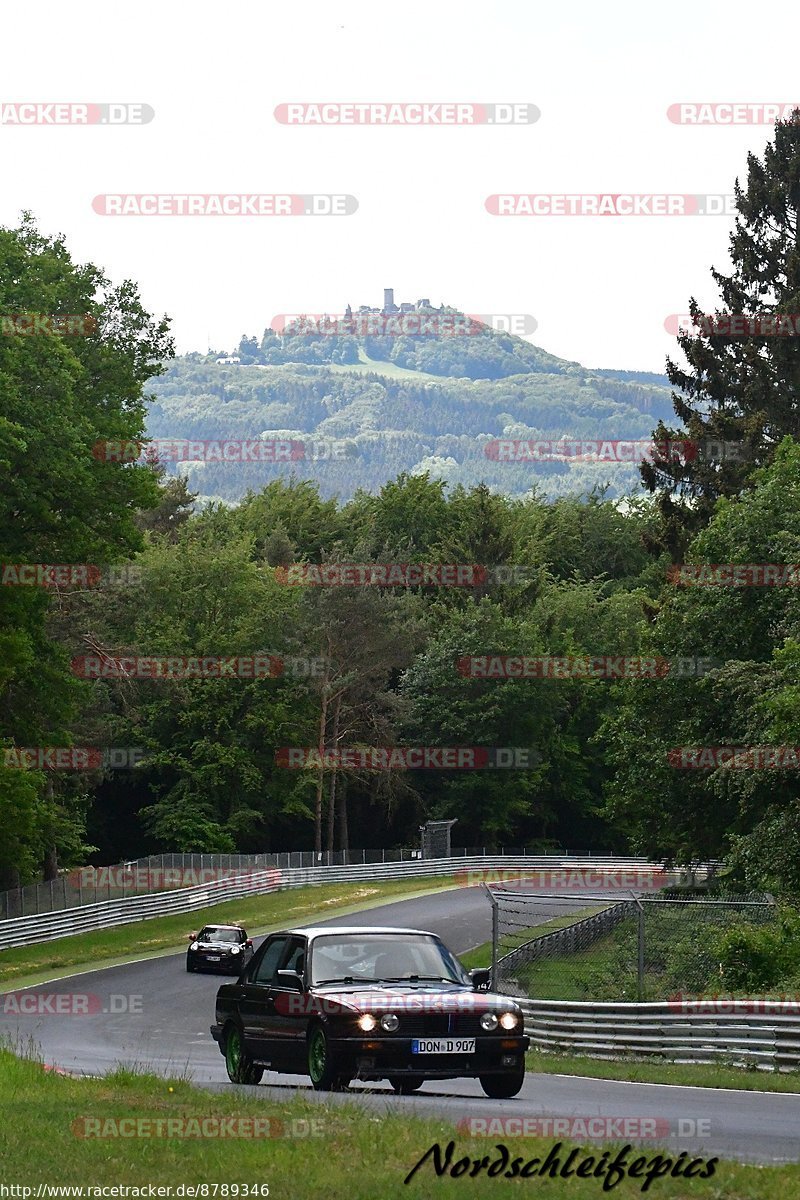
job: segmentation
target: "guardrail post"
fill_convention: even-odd
[[[637,968],[637,997],[640,1002],[643,1000],[644,992],[644,968],[645,946],[644,907],[637,897],[638,915],[638,935],[637,939],[638,943]]]
[[[497,902],[489,887],[484,883],[483,885],[492,908],[492,945],[490,987],[492,991],[496,990],[498,984],[497,977],[498,953],[499,927],[499,910]]]

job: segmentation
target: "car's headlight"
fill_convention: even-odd
[[[368,1013],[359,1017],[357,1023],[360,1028],[365,1032],[370,1032],[376,1027],[377,1022],[374,1016]]]
[[[196,941],[191,944],[190,949],[190,950],[195,951],[199,948],[199,943]]]
[[[514,1012],[504,1012],[500,1018],[500,1025],[505,1030],[510,1030],[516,1027],[519,1022],[519,1017]]]
[[[231,949],[231,953],[233,954],[237,954],[241,953],[241,947],[237,946],[233,946]]]
[[[383,1029],[388,1032],[393,1032],[397,1030],[400,1024],[399,1019],[396,1015],[397,1014],[389,1013],[382,1016],[380,1020],[380,1024]]]
[[[480,1024],[481,1028],[487,1031],[491,1031],[497,1028],[498,1024],[498,1017],[492,1012],[486,1012],[481,1015],[480,1020]]]

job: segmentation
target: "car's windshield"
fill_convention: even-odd
[[[232,929],[226,929],[211,927],[206,927],[199,934],[197,940],[201,943],[219,942],[224,943],[239,943],[241,939],[240,931]]]
[[[311,958],[311,984],[382,982],[435,982],[469,984],[469,979],[462,967],[446,947],[433,936],[377,933],[353,935],[324,935],[314,940]]]

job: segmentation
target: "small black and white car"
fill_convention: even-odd
[[[253,942],[247,936],[246,930],[236,925],[208,925],[192,936],[192,941],[187,951],[186,968],[188,972],[207,970],[234,974],[238,977],[253,957]]]

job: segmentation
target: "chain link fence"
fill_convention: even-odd
[[[727,990],[719,959],[720,942],[731,930],[767,925],[776,919],[776,908],[770,895],[754,894],[709,898],[643,895],[617,890],[615,894],[585,893],[580,897],[488,887],[493,910],[493,988],[506,994],[541,999],[591,1001],[659,1001],[723,993]]]

